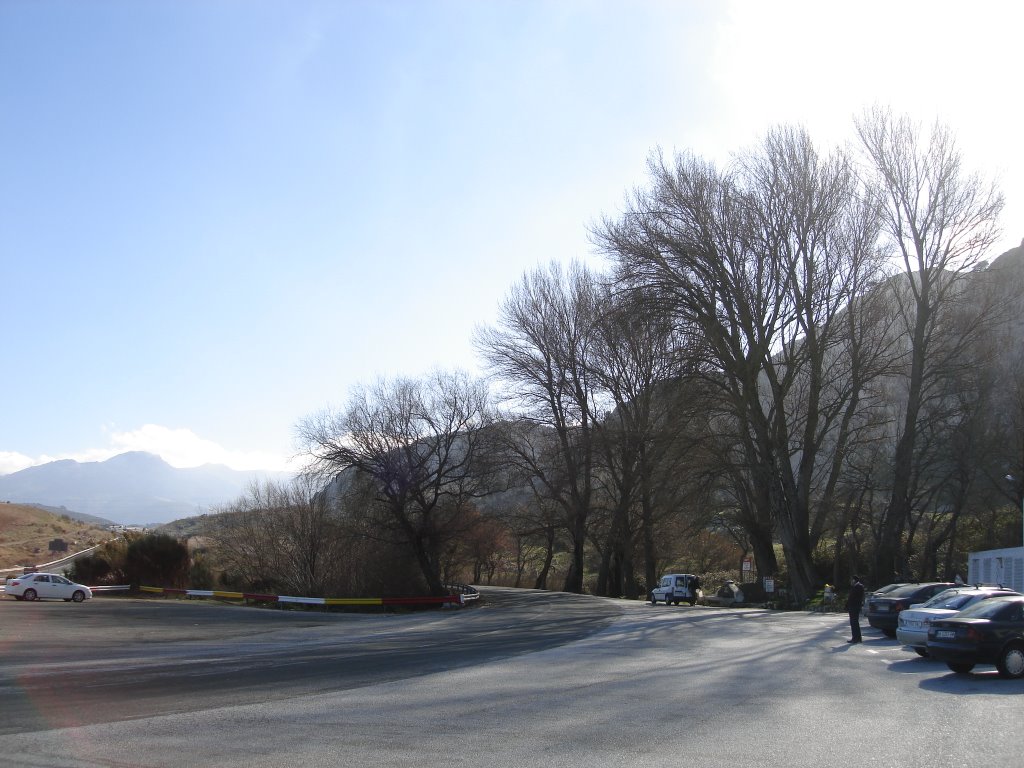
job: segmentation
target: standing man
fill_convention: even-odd
[[[853,575],[851,579],[851,587],[846,606],[849,616],[852,636],[848,643],[858,643],[862,642],[860,622],[860,614],[864,598],[865,587],[861,582],[859,576]]]

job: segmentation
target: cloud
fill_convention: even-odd
[[[147,424],[133,431],[110,433],[111,455],[132,451],[143,451],[156,454],[173,466],[182,468],[199,466],[205,464],[222,464],[236,470],[263,470],[286,471],[290,468],[288,459],[282,456],[260,451],[244,451],[230,450],[212,441],[202,438],[187,428],[173,428],[152,424]]]
[[[15,452],[0,451],[0,475],[12,473],[24,469],[42,462],[22,454]]]
[[[44,455],[32,457],[16,452],[0,452],[0,475],[63,459],[69,459],[81,462],[103,461],[119,454],[132,451],[142,451],[157,455],[172,466],[179,468],[197,467],[206,464],[221,464],[237,470],[296,471],[298,467],[288,457],[261,451],[240,451],[228,449],[185,428],[173,428],[152,424],[146,424],[137,429],[128,431],[115,431],[104,428],[110,445],[54,456]]]

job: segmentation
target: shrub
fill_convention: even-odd
[[[76,558],[69,573],[69,578],[76,582],[89,585],[93,585],[101,583],[111,575],[112,569],[110,563],[99,555],[94,554],[88,556]]]
[[[148,534],[131,542],[125,554],[125,573],[132,586],[145,585],[168,587],[184,587],[189,567],[189,554],[186,546],[171,536],[164,534]]]

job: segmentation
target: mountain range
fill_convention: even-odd
[[[237,471],[221,465],[208,465],[184,469],[174,468],[153,453],[127,452],[101,462],[56,461],[0,476],[0,501],[58,507],[63,514],[81,513],[128,525],[156,526],[179,518],[204,514],[214,507],[235,501],[254,480],[287,480],[288,474],[258,471]]]

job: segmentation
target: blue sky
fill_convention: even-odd
[[[279,469],[294,452],[294,424],[319,408],[343,405],[352,386],[385,375],[417,375],[435,367],[476,369],[471,337],[475,324],[493,321],[501,298],[524,271],[552,259],[600,262],[587,242],[587,223],[618,209],[628,188],[643,183],[646,156],[654,148],[689,149],[722,162],[779,122],[801,122],[825,143],[849,140],[853,116],[876,100],[925,120],[948,120],[973,166],[1000,178],[1007,200],[1000,253],[1024,238],[1024,166],[1019,39],[1024,13],[1016,3],[607,2],[580,0],[490,2],[254,0],[0,0],[0,438],[0,474],[56,458],[101,459],[125,450],[151,450],[179,467],[214,461],[241,468]]]

